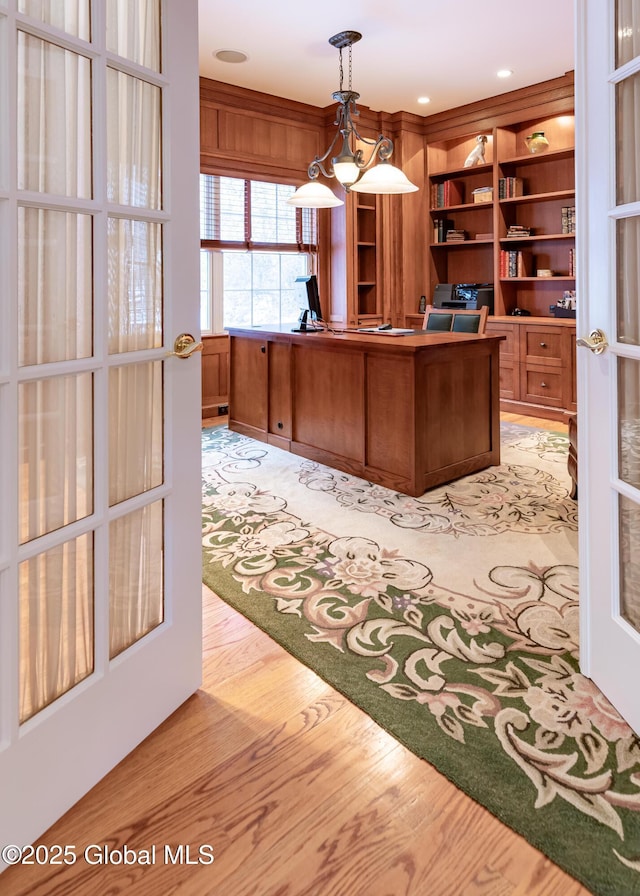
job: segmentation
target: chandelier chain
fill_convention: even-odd
[[[350,42],[348,45],[348,90],[352,92],[352,45]],[[344,76],[342,46],[339,49],[339,90],[343,92],[343,86]]]

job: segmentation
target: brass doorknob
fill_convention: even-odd
[[[177,337],[174,343],[174,351],[167,353],[168,358],[173,356],[185,359],[187,359],[197,352],[203,351],[203,342],[196,343],[195,338],[190,334],[184,333]]]
[[[601,329],[594,329],[588,337],[581,337],[576,340],[576,345],[587,348],[595,354],[600,354],[607,348],[609,344],[605,334]]]

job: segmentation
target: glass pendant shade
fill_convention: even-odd
[[[333,168],[336,179],[345,187],[351,187],[359,177],[361,172],[355,162],[350,160],[343,161],[335,159],[333,163]]]
[[[358,182],[353,184],[351,191],[374,194],[402,194],[417,191],[418,187],[412,183],[400,169],[386,161],[382,161],[365,172]]]
[[[300,186],[291,197],[287,200],[287,204],[297,207],[304,208],[328,208],[341,206],[345,203],[335,195],[329,187],[314,180]]]

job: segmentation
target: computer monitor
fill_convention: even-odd
[[[302,309],[297,327],[293,332],[311,332],[319,328],[313,325],[323,320],[316,275],[309,275],[297,277],[295,282],[301,286],[301,304],[306,305]]]

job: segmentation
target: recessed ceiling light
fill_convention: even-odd
[[[214,57],[221,62],[232,63],[244,63],[248,58],[246,53],[240,51],[227,49],[221,49],[213,53]]]
[[[497,72],[497,76],[500,78],[506,78],[510,77],[513,73],[513,71],[508,69],[502,69]]]
[[[425,96],[422,96],[418,97],[417,102],[420,104],[427,104],[431,101],[429,97]]]

